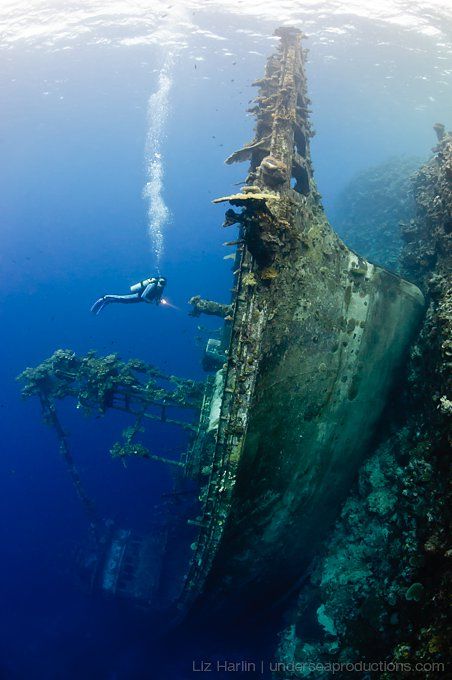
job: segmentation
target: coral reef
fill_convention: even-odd
[[[411,177],[419,168],[420,160],[415,158],[394,158],[384,163],[368,169],[356,175],[340,193],[331,211],[331,220],[338,233],[348,246],[372,262],[383,266],[395,272],[400,272],[400,259],[403,243],[401,231],[402,226],[409,223],[414,217],[414,204]]]
[[[450,235],[452,207],[452,136],[442,131],[434,156],[412,179],[416,210],[403,232],[406,243],[401,254],[401,268],[406,276],[422,285],[428,304],[425,317],[412,347],[407,372],[394,397],[385,438],[361,469],[357,487],[349,497],[322,555],[313,566],[308,585],[302,589],[293,622],[281,635],[279,657],[287,663],[302,660],[349,662],[380,659],[408,665],[413,669],[418,662],[441,665],[423,672],[423,678],[446,677],[439,670],[447,665],[452,639],[452,629],[448,613],[452,585],[450,524],[452,501],[450,489],[451,388],[452,316],[450,271],[451,264]],[[406,672],[381,672],[373,676],[385,679],[407,677]],[[315,678],[328,677],[328,673],[317,672]],[[283,677],[303,677],[303,672]],[[345,671],[336,677],[349,677]]]

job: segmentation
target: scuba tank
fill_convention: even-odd
[[[148,286],[151,282],[155,281],[157,280],[153,277],[139,282],[131,286],[130,287],[130,291],[133,293],[138,292],[142,290]]]

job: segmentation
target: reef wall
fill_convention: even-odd
[[[331,222],[339,235],[349,247],[373,263],[384,267],[400,275],[402,243],[402,229],[410,224],[410,220],[414,219],[414,200],[411,189],[412,176],[420,167],[422,159],[409,157],[401,158],[395,157],[381,164],[362,171],[352,178],[339,195],[331,208],[330,215]]]

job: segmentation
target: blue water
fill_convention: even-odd
[[[155,675],[153,635],[142,616],[83,593],[75,576],[74,552],[86,536],[86,522],[57,449],[54,433],[43,425],[36,400],[22,401],[15,378],[26,366],[34,366],[60,347],[140,358],[180,376],[202,379],[198,321],[188,316],[187,300],[193,293],[228,302],[232,268],[222,244],[232,233],[221,230],[224,208],[212,205],[212,198],[233,192],[246,173],[245,165],[224,166],[224,157],[252,138],[253,120],[244,113],[255,92],[250,83],[261,75],[273,43],[265,38],[278,23],[213,14],[202,26],[224,36],[232,57],[220,52],[224,45],[192,34],[189,49],[176,52],[168,118],[163,141],[164,197],[172,216],[165,228],[161,271],[168,279],[167,297],[176,309],[150,306],[110,307],[98,318],[88,312],[93,300],[107,292],[126,292],[130,284],[155,271],[156,262],[149,236],[143,189],[145,181],[144,145],[148,129],[147,104],[165,57],[165,48],[158,45],[93,44],[80,38],[69,49],[19,40],[2,48],[1,88],[3,103],[0,115],[2,153],[1,176],[1,330],[2,344],[0,416],[1,420],[1,489],[0,678],[164,678],[161,668]],[[436,42],[422,35],[405,38],[417,51],[401,46],[396,28],[356,21],[364,39],[355,44],[341,38],[329,45],[313,37],[308,72],[316,135],[312,147],[317,181],[328,210],[348,179],[359,170],[398,154],[427,156],[433,143],[432,124],[445,118],[451,74],[435,73],[439,60]],[[84,483],[105,517],[112,517],[122,525],[144,530],[151,524],[153,508],[170,483],[168,470],[145,461],[120,462],[109,458],[108,451],[125,423],[118,417],[91,421],[67,407],[62,412]],[[155,453],[174,455],[181,443],[177,436],[155,428],[151,448]],[[191,677],[190,672],[167,666],[168,678]],[[235,33],[240,26],[251,32],[258,22],[261,38]]]

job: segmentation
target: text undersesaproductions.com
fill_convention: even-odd
[[[438,662],[418,662],[414,663],[395,661],[360,661],[347,663],[343,662],[297,662],[289,663],[265,660],[253,661],[231,661],[218,659],[213,661],[199,660],[193,660],[191,670],[195,673],[242,673],[263,674],[268,672],[292,675],[294,677],[307,677],[311,674],[325,673],[330,674],[382,672],[390,673],[395,672],[409,675],[415,673],[424,674],[428,672],[445,673],[445,664]]]

